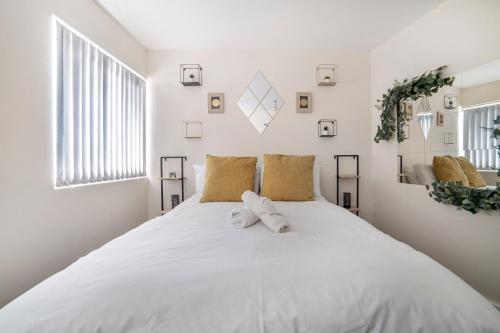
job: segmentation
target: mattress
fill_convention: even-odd
[[[379,231],[365,221],[344,209],[323,200],[308,202],[276,202],[277,209],[289,220],[290,232],[279,234],[271,232],[260,222],[248,229],[234,229],[226,221],[229,211],[242,203],[198,203],[199,197],[194,196],[166,215],[151,220],[97,249],[28,291],[0,310],[0,332],[264,332],[500,332],[500,313],[483,297],[453,273],[423,254]]]

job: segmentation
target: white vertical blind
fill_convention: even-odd
[[[60,23],[56,22],[57,37],[56,112],[57,116],[56,125],[56,186],[65,186],[145,176],[145,81],[89,41],[81,37]]]
[[[499,140],[492,139],[492,134],[493,122],[500,113],[500,103],[490,105],[474,107],[464,110],[463,125],[464,134],[463,135],[463,147],[465,155],[478,169],[483,169],[500,168],[500,158],[497,153],[495,146],[500,144]]]

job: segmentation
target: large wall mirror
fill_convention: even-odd
[[[408,125],[404,129],[406,139],[398,145],[398,171],[397,180],[402,183],[421,185],[429,184],[437,180],[433,165],[434,156],[462,156],[468,159],[484,178],[486,185],[493,186],[500,180],[495,169],[500,168],[500,159],[495,148],[500,142],[491,137],[495,118],[500,114],[500,59],[460,73],[450,73],[456,78],[452,87],[444,86],[433,96],[402,104],[407,112]]]

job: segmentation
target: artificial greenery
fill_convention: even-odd
[[[456,206],[458,210],[464,209],[465,210],[475,214],[479,212],[479,210],[496,211],[500,211],[500,184],[495,188],[472,188],[463,186],[461,182],[433,182],[431,185],[433,189],[429,192],[429,196],[438,202]],[[426,189],[430,189],[429,185],[426,185]]]
[[[456,206],[458,210],[464,209],[474,214],[478,213],[479,210],[493,210],[500,211],[500,183],[497,183],[496,188],[472,188],[463,186],[462,182],[433,182],[431,185],[433,189],[429,192],[429,196],[438,202]],[[493,123],[493,127],[488,129],[492,130],[492,137],[496,139],[500,139],[500,115],[496,117]],[[495,146],[495,147],[499,156],[500,156],[500,145]],[[430,189],[429,185],[425,185],[428,191]],[[497,173],[500,177],[500,168]]]
[[[382,123],[378,127],[374,140],[377,144],[381,140],[390,140],[393,136],[395,131],[397,130],[398,143],[404,141],[405,137],[403,127],[408,119],[401,107],[401,103],[408,100],[414,101],[423,96],[430,97],[445,85],[452,86],[455,77],[442,77],[447,66],[442,66],[436,69],[426,72],[421,75],[410,80],[405,79],[402,83],[396,80],[393,87],[382,96],[382,100],[376,100],[381,104],[376,107],[382,111],[380,118]]]

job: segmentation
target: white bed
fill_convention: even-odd
[[[368,223],[343,209],[324,201],[289,203],[276,202],[278,210],[289,220],[291,232],[276,235],[259,223],[247,229],[233,229],[226,221],[228,212],[242,203],[199,203],[196,195],[165,216],[154,219],[103,246],[41,283],[0,310],[0,332],[227,332],[469,332],[500,332],[500,313],[480,295],[454,274],[424,255],[378,231]]]

